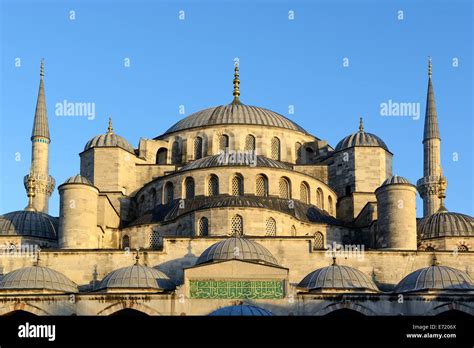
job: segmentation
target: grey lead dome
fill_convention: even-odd
[[[196,112],[185,118],[179,121],[167,130],[162,136],[167,134],[192,128],[207,126],[229,124],[261,125],[282,128],[301,132],[307,134],[305,130],[294,122],[275,112],[264,108],[254,106],[250,106],[242,104],[228,104],[209,108]]]
[[[108,133],[104,134],[101,134],[94,137],[86,143],[84,150],[85,151],[91,148],[96,147],[118,147],[123,149],[133,154],[134,154],[134,150],[132,146],[122,137],[114,133]]]
[[[383,182],[381,186],[389,185],[394,184],[411,184],[409,180],[401,176],[400,176],[395,175],[388,178]]]
[[[45,213],[34,211],[23,210],[21,211],[16,211],[0,215],[0,235],[23,236],[37,237],[42,238],[53,239],[53,240],[57,238],[58,224],[58,218],[49,215]]]
[[[278,265],[277,261],[267,249],[258,243],[244,238],[232,237],[214,244],[205,250],[200,256],[196,262],[197,265],[209,262],[228,260],[236,259],[274,265]]]
[[[210,313],[209,316],[273,316],[272,313],[262,308],[256,306],[246,305],[236,305],[230,306],[220,308]]]
[[[79,174],[72,176],[65,181],[64,184],[76,183],[80,184],[84,184],[93,186],[93,185],[88,179],[83,176],[82,176]]]
[[[106,275],[96,288],[96,290],[119,289],[148,289],[160,291],[167,291],[175,289],[175,284],[169,279],[167,275],[154,268],[149,267],[137,264],[136,265],[121,268],[113,271]]]
[[[31,267],[27,267],[15,270],[5,275],[0,281],[0,290],[49,290],[68,293],[75,293],[79,291],[77,285],[64,275],[61,273],[50,268],[39,266],[33,266]]]
[[[329,290],[345,290],[369,292],[375,292],[379,291],[375,284],[367,275],[356,269],[351,267],[334,264],[323,268],[318,269],[310,273],[298,284],[298,288],[308,291]]]
[[[431,266],[429,267],[423,268],[411,273],[401,280],[394,290],[397,293],[422,291],[437,290],[442,290],[446,291],[453,290],[474,290],[470,276],[464,272],[454,268],[445,266]]]

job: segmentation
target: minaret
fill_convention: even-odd
[[[48,164],[50,136],[48,122],[45,96],[44,89],[44,62],[42,59],[40,69],[40,81],[32,134],[31,138],[32,144],[32,154],[30,174],[24,177],[24,185],[30,199],[29,209],[41,212],[48,213],[48,202],[55,186],[55,180],[49,175]],[[34,181],[34,185],[30,184]]]
[[[423,177],[417,183],[417,188],[423,200],[423,216],[425,217],[437,212],[440,206],[440,200],[438,196],[438,190],[441,174],[440,149],[440,142],[441,142],[438,124],[437,115],[434,97],[434,92],[432,84],[432,66],[431,57],[429,57],[428,68],[428,86],[426,107],[424,129],[423,145],[424,159],[424,166]]]

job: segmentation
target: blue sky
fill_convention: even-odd
[[[39,62],[43,56],[46,61],[45,84],[51,135],[50,172],[59,184],[79,171],[79,154],[89,138],[106,131],[109,114],[113,116],[115,130],[137,148],[140,137],[154,138],[184,116],[207,107],[229,103],[232,98],[233,61],[237,56],[240,60],[241,100],[246,104],[266,107],[289,117],[311,133],[335,146],[340,139],[357,130],[359,117],[364,116],[365,130],[381,137],[394,155],[392,172],[406,177],[414,183],[423,175],[422,136],[427,84],[427,55],[433,56],[433,78],[442,142],[442,166],[448,179],[447,206],[450,210],[474,215],[473,162],[473,9],[470,1],[125,1],[24,1],[0,0],[1,73],[0,100],[0,213],[23,209],[27,201],[21,178],[29,171],[31,151],[30,138],[39,81]],[[96,103],[96,118],[55,116],[55,104],[63,101]],[[405,103],[420,103],[421,117],[389,117],[380,115],[380,104],[389,101]],[[56,189],[50,202],[50,214],[58,216],[59,198]],[[418,217],[422,214],[422,202],[417,198]],[[185,115],[179,114],[180,104],[185,107]],[[290,104],[294,106],[295,114],[288,114]],[[289,11],[294,11],[294,19],[289,21]],[[129,68],[124,63],[126,58],[131,59]],[[184,11],[185,20],[180,20],[180,11]],[[349,66],[343,66],[344,58],[348,58]],[[70,19],[71,11],[75,11],[75,20]]]

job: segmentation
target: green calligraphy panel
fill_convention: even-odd
[[[190,298],[213,299],[276,299],[284,297],[284,285],[283,281],[238,281],[194,280],[190,280]]]

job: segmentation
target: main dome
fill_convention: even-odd
[[[231,104],[208,108],[194,113],[176,123],[164,133],[161,137],[167,134],[194,128],[216,125],[232,125],[236,124],[249,125],[256,125],[283,128],[308,134],[303,128],[287,118],[273,111],[264,108],[237,103]]]

